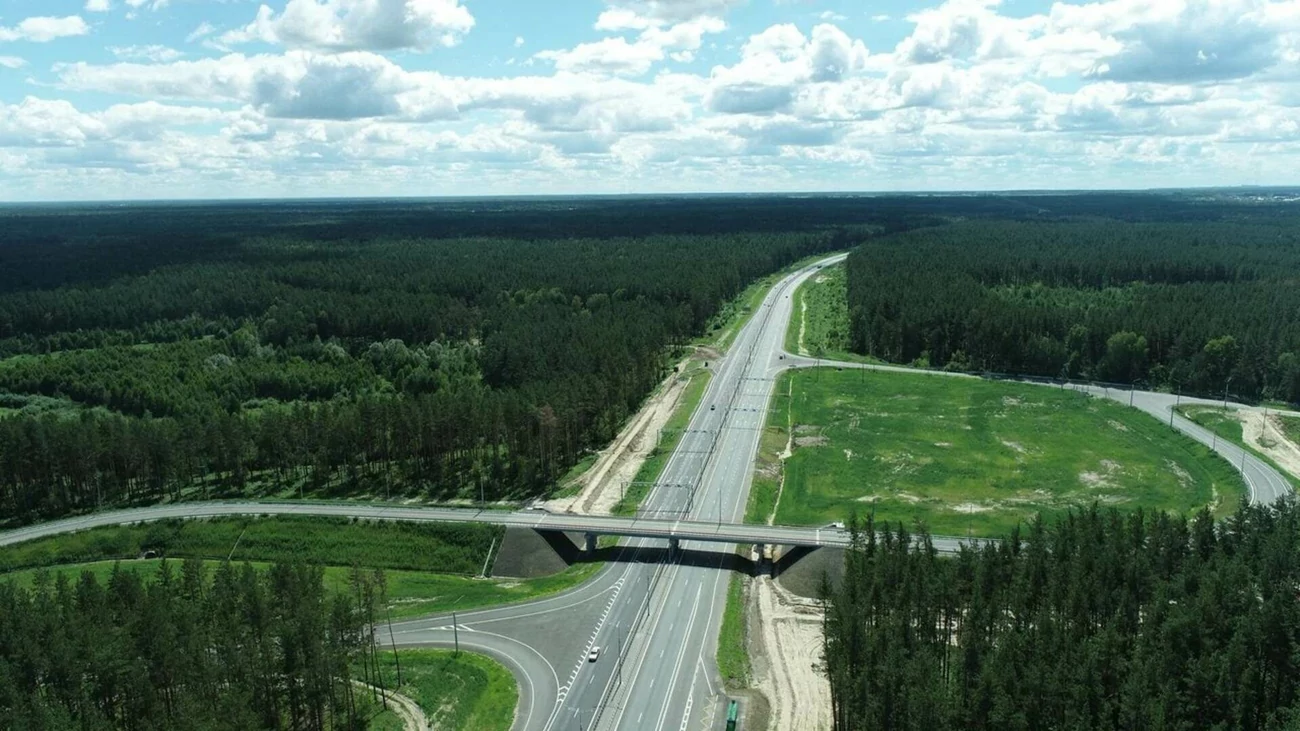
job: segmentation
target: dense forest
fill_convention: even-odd
[[[244,220],[236,233],[203,231],[204,218],[186,223],[153,210],[125,234],[114,215],[65,240],[67,219],[19,222],[29,236],[0,243],[4,290],[0,292],[0,515],[27,521],[110,504],[238,494],[421,494],[438,498],[520,499],[544,493],[586,450],[604,444],[667,372],[675,357],[749,281],[811,254],[849,246],[864,230],[810,228],[806,231],[649,234],[641,237],[564,239],[391,237],[380,220],[371,222],[371,236],[305,238],[292,217],[263,213],[261,229]],[[339,225],[353,235],[361,222]]]
[[[1174,219],[1228,227],[1249,219],[1254,232],[1281,225],[1288,207],[1266,196],[1207,193],[942,196],[767,196],[421,201],[353,201],[0,207],[0,523],[24,522],[111,505],[238,495],[366,495],[508,500],[544,495],[583,454],[606,443],[696,338],[717,333],[729,302],[751,281],[804,257],[873,240],[907,243],[910,230],[941,230],[955,220],[1028,221],[1037,226],[1102,216],[1134,226]],[[861,327],[873,290],[852,276],[856,331],[864,348],[909,361],[922,355],[912,331],[919,316],[895,277],[885,317],[901,345],[881,345]],[[1264,350],[1273,368],[1293,361],[1268,349],[1286,340],[1283,328],[1270,329],[1267,347],[1238,330],[1198,320],[1180,348],[1203,348],[1200,331],[1237,335],[1223,350],[1253,369]],[[1106,347],[1108,322],[1089,325],[1079,372],[1094,370]],[[1009,366],[970,346],[963,357],[984,367]],[[1256,281],[1214,272],[1208,285],[1240,287]],[[1167,359],[1154,334],[1146,334],[1153,368]],[[935,345],[929,356],[942,365],[953,354]],[[1008,336],[999,330],[989,341],[1004,350]],[[1124,285],[1125,297],[1147,290]],[[900,327],[891,312],[909,313]]]
[[[1300,289],[1294,285],[1300,266],[1300,219],[1243,215],[1229,221],[1142,223],[1097,220],[1059,222],[967,221],[875,238],[856,250],[847,263],[852,349],[887,360],[954,369],[1101,380],[1212,395],[1300,402]]]
[[[374,702],[370,692],[352,683],[350,667],[360,664],[364,681],[384,682],[372,672],[381,666],[368,639],[375,628],[374,605],[382,595],[382,577],[355,571],[355,596],[326,594],[320,568],[279,564],[264,572],[226,562],[207,576],[200,561],[187,561],[176,570],[171,563],[162,563],[156,575],[143,578],[136,571],[116,570],[102,583],[88,571],[76,582],[40,576],[30,590],[7,581],[0,586],[0,727],[35,731],[189,729],[208,731],[291,728],[317,730],[364,729]]]
[[[1083,729],[1290,729],[1300,722],[1300,509],[1290,500],[1274,508],[1245,506],[1219,526],[1206,511],[1191,520],[1165,514],[1091,509],[1045,525],[1041,520],[1001,543],[964,551],[955,558],[939,558],[926,535],[911,536],[901,527],[876,534],[870,521],[854,526],[856,547],[849,551],[842,586],[826,590],[825,658],[833,699],[834,729],[895,731]]]

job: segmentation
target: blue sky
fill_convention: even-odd
[[[0,7],[0,201],[308,196],[1111,188],[1300,183],[1300,0],[974,0],[866,2],[843,0],[161,0],[6,0]]]

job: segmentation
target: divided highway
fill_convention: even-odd
[[[769,293],[717,368],[700,405],[637,519],[522,512],[397,507],[344,503],[277,503],[231,502],[186,503],[82,516],[0,533],[0,546],[96,526],[164,519],[240,514],[300,514],[415,521],[475,521],[520,527],[626,536],[629,559],[609,565],[584,585],[548,598],[524,604],[460,613],[453,617],[434,617],[395,624],[392,639],[398,646],[449,646],[458,639],[462,648],[491,654],[508,666],[520,685],[520,700],[514,730],[545,731],[564,729],[689,730],[711,728],[724,701],[714,660],[730,572],[720,570],[734,555],[733,544],[845,545],[848,537],[839,530],[742,525],[755,459],[776,376],[787,367],[830,366],[915,373],[913,369],[809,359],[784,353],[783,346],[795,289],[821,267],[844,259],[838,254],[783,278]],[[1177,396],[1070,384],[1074,388],[1134,405],[1212,448],[1244,473],[1253,502],[1270,502],[1290,491],[1290,484],[1272,466],[1181,417],[1170,415]],[[665,537],[678,539],[682,550],[664,561]],[[939,550],[956,550],[960,539],[935,539]],[[602,647],[598,661],[588,662],[588,653]]]

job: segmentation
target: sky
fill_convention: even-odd
[[[0,4],[0,201],[390,196],[1135,188],[1300,184],[1300,0],[920,0],[3,0]]]

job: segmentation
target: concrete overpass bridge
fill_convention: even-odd
[[[768,526],[682,519],[596,516],[529,510],[515,511],[467,508],[445,508],[342,503],[225,501],[205,501],[117,510],[64,519],[0,533],[0,546],[98,527],[176,519],[195,519],[226,516],[292,515],[338,517],[409,522],[479,523],[547,532],[579,533],[586,537],[586,550],[594,550],[598,536],[610,536],[666,540],[673,551],[682,540],[745,545],[819,548],[826,547],[846,548],[850,543],[849,532],[835,527]],[[956,552],[965,539],[935,537],[932,541],[940,552]]]

